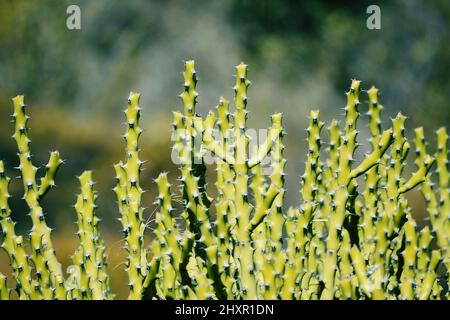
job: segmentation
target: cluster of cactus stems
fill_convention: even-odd
[[[284,208],[285,170],[282,118],[280,113],[272,115],[266,140],[250,148],[251,137],[247,132],[247,92],[250,82],[247,78],[247,66],[242,63],[236,67],[233,111],[225,98],[221,98],[215,112],[210,111],[204,119],[195,112],[198,94],[196,90],[197,78],[194,61],[186,61],[184,74],[184,88],[180,95],[185,111],[173,113],[173,149],[179,157],[180,170],[179,181],[181,205],[173,205],[176,200],[167,173],[161,173],[155,180],[158,192],[152,242],[146,245],[144,237],[148,224],[144,217],[140,176],[144,161],[139,159],[140,113],[139,94],[131,91],[126,110],[126,159],[114,165],[117,180],[115,189],[127,254],[126,266],[130,299],[438,299],[449,297],[450,267],[450,198],[446,128],[437,130],[437,150],[429,155],[422,127],[415,130],[415,172],[405,173],[407,154],[412,147],[405,137],[405,116],[399,113],[392,121],[391,128],[381,129],[381,106],[375,86],[366,91],[360,90],[360,81],[353,80],[348,92],[343,126],[334,119],[328,129],[329,142],[322,139],[323,124],[318,111],[311,111],[307,131],[308,148],[304,173],[301,177],[300,206],[293,208]],[[2,247],[9,257],[18,299],[112,299],[115,295],[110,291],[105,246],[98,229],[99,219],[96,215],[96,194],[91,171],[84,171],[79,178],[81,189],[74,207],[77,212],[79,245],[72,258],[73,264],[64,273],[52,247],[51,230],[46,223],[41,201],[49,189],[55,186],[55,175],[62,162],[57,151],[51,153],[42,178],[37,182],[38,169],[32,161],[23,95],[13,98],[15,131],[13,136],[18,146],[19,166],[26,201],[33,225],[27,241],[17,235],[8,202],[10,179],[5,172],[4,163],[0,160],[0,224],[3,235]],[[355,159],[362,93],[365,97],[371,149],[357,165]],[[424,197],[430,225],[418,230],[405,194],[417,186]],[[216,157],[216,198],[208,195],[205,157],[208,152]],[[12,291],[5,275],[0,274],[0,299],[10,299]],[[270,174],[264,174],[263,159],[270,159]]]

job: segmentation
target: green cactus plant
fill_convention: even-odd
[[[127,254],[126,269],[128,275],[129,299],[448,299],[450,278],[450,204],[447,141],[446,128],[437,130],[437,149],[434,155],[428,154],[423,128],[415,129],[415,172],[406,178],[406,157],[411,147],[405,135],[405,116],[398,114],[392,121],[392,128],[381,128],[381,106],[376,87],[363,91],[359,80],[352,80],[345,108],[344,124],[333,120],[328,128],[328,143],[322,137],[323,124],[319,111],[311,111],[307,131],[308,152],[300,185],[300,205],[285,209],[285,167],[282,113],[273,114],[265,141],[255,145],[247,128],[249,82],[246,64],[237,65],[233,109],[227,99],[221,97],[215,113],[211,110],[204,119],[196,113],[197,93],[197,76],[194,60],[185,62],[183,91],[180,95],[184,111],[173,113],[172,136],[180,168],[179,183],[182,202],[180,211],[173,203],[175,194],[167,173],[163,172],[155,180],[158,193],[152,238],[149,245],[143,239],[148,225],[145,221],[140,174],[144,162],[139,157],[140,93],[130,92],[126,111],[126,159],[114,165],[117,183],[115,189]],[[19,299],[112,299],[106,261],[105,246],[98,229],[99,218],[96,214],[96,197],[91,170],[79,175],[81,190],[75,205],[80,243],[72,258],[73,263],[64,274],[53,248],[50,228],[46,225],[41,200],[55,184],[55,175],[62,162],[58,152],[51,152],[44,176],[37,184],[37,169],[31,161],[27,122],[23,95],[13,99],[15,128],[13,137],[17,144],[25,200],[29,208],[33,226],[28,241],[17,235],[9,203],[9,179],[0,160],[0,225],[3,235],[2,247],[9,257],[15,289],[8,288],[7,276],[0,274],[0,299],[10,299],[14,290]],[[423,193],[431,224],[419,230],[405,194],[417,187]],[[354,157],[358,147],[358,121],[362,107],[367,109],[371,149],[359,164]],[[210,153],[215,157],[216,198],[208,196],[206,156]],[[367,107],[360,101],[367,94]],[[271,163],[267,173],[264,159]],[[447,271],[443,275],[439,270],[440,266]]]
[[[141,199],[143,191],[140,185],[140,174],[143,162],[139,158],[139,145],[138,143],[142,130],[139,126],[140,110],[139,102],[140,94],[131,92],[128,99],[128,105],[125,111],[127,128],[124,137],[126,144],[126,163],[120,162],[114,166],[116,173],[117,184],[114,190],[117,196],[121,216],[120,220],[123,227],[123,232],[126,242],[125,248],[128,253],[127,270],[129,277],[130,299],[139,299],[143,293],[143,285],[149,266],[147,262],[147,250],[144,244],[144,238],[145,224],[143,220],[143,208],[141,205]]]

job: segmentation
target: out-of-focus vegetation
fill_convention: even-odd
[[[44,201],[48,222],[59,231],[75,230],[75,211],[64,209],[74,203],[78,185],[75,177],[85,169],[92,169],[99,193],[98,214],[103,218],[102,233],[113,242],[119,237],[120,224],[114,220],[118,215],[113,194],[114,174],[112,164],[123,157],[121,134],[121,111],[125,106],[124,98],[131,89],[142,92],[143,120],[142,159],[148,160],[142,183],[150,192],[144,194],[148,217],[152,212],[155,185],[152,180],[160,171],[168,170],[173,178],[178,174],[170,159],[170,110],[181,109],[178,96],[182,61],[188,57],[196,59],[200,78],[199,113],[203,112],[216,104],[225,87],[229,89],[229,99],[232,95],[232,79],[228,76],[230,68],[244,59],[250,66],[250,77],[253,83],[249,93],[252,115],[249,125],[258,128],[267,127],[266,115],[277,111],[284,113],[286,131],[287,183],[286,204],[299,204],[297,172],[302,172],[306,144],[303,140],[309,109],[320,109],[326,122],[343,112],[336,107],[345,105],[343,91],[351,77],[360,78],[383,89],[382,96],[386,117],[393,116],[400,110],[409,115],[408,128],[423,125],[428,136],[437,128],[449,124],[450,79],[447,74],[450,69],[450,4],[445,0],[427,1],[409,0],[381,3],[382,30],[367,30],[366,23],[368,1],[229,1],[121,0],[71,1],[44,0],[40,1],[6,0],[0,2],[0,146],[0,157],[5,160],[10,168],[19,164],[12,139],[4,139],[13,133],[8,116],[12,111],[10,98],[23,92],[30,107],[35,162],[44,164],[50,150],[58,149],[66,161],[59,173],[56,187]],[[14,196],[11,203],[20,232],[30,228],[26,206],[20,198],[21,190],[20,181],[14,180],[11,187]],[[66,9],[69,4],[78,4],[81,9],[81,30],[67,30],[66,25]],[[420,194],[416,193],[410,200],[419,214],[423,205]],[[60,252],[66,247],[56,239],[56,247]],[[64,243],[76,243],[75,234],[72,239],[64,239]],[[361,155],[369,146],[360,148]],[[6,260],[1,257],[0,268]]]

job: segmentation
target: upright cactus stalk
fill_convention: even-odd
[[[240,291],[243,298],[250,299],[257,299],[255,272],[255,268],[253,258],[253,251],[251,245],[251,238],[247,228],[250,222],[251,207],[248,201],[249,192],[248,190],[249,180],[248,168],[247,166],[249,159],[248,151],[249,139],[245,132],[248,112],[246,109],[247,101],[247,89],[250,83],[247,77],[247,65],[242,63],[236,67],[236,83],[234,87],[235,97],[234,101],[236,109],[234,115],[234,130],[235,178],[234,182],[235,188],[235,194],[234,198],[236,210],[236,242],[234,250],[234,257],[239,266],[239,276],[241,279],[241,284]]]
[[[80,241],[80,245],[73,257],[74,266],[79,266],[79,292],[72,292],[73,297],[84,299],[104,300],[110,297],[108,281],[109,281],[106,269],[107,263],[106,264],[105,246],[98,229],[98,224],[100,220],[95,214],[96,204],[95,204],[97,196],[93,190],[92,171],[85,171],[79,178],[82,193],[78,195],[75,207],[78,218],[78,234]]]
[[[435,154],[436,162],[436,167],[435,174],[437,177],[437,187],[434,183],[430,176],[426,176],[424,182],[421,187],[421,191],[425,199],[427,211],[428,212],[432,228],[432,233],[436,239],[436,243],[441,250],[443,262],[446,270],[446,285],[449,289],[450,281],[450,254],[449,250],[450,242],[450,203],[448,161],[448,153],[447,146],[448,136],[445,128],[441,127],[437,132],[437,149]],[[422,128],[416,129],[416,137],[415,141],[417,157],[416,165],[419,169],[421,165],[425,160],[426,154],[426,143]],[[447,298],[449,296],[447,291]]]
[[[285,172],[286,159],[284,159],[283,154],[284,147],[282,143],[283,132],[282,125],[282,117],[281,113],[272,115],[272,125],[271,130],[276,132],[274,138],[271,142],[270,157],[271,155],[271,168],[270,183],[263,195],[264,199],[262,203],[263,208],[268,211],[264,225],[266,228],[266,245],[267,255],[263,261],[264,298],[269,299],[277,299],[280,290],[283,285],[283,274],[285,265],[286,255],[282,249],[283,245],[283,230],[285,218],[283,211]]]
[[[217,216],[216,222],[217,228],[217,255],[218,271],[226,289],[226,298],[231,299],[237,296],[237,266],[232,254],[235,241],[231,228],[236,225],[236,212],[234,203],[235,191],[234,181],[235,177],[235,173],[232,167],[232,161],[228,162],[219,157],[217,164],[217,179],[216,186],[218,195],[216,199],[215,205]],[[231,131],[232,127],[231,118],[231,114],[229,108],[229,101],[221,96],[219,104],[216,109],[218,116],[217,122],[213,112],[210,112],[205,120],[203,137],[205,141],[214,142],[212,132],[214,125],[217,124],[220,135],[218,143],[222,155],[232,155],[229,149],[232,143]]]
[[[155,232],[156,237],[153,243],[153,254],[159,257],[162,261],[162,265],[159,276],[161,295],[168,298],[176,299],[182,296],[182,287],[183,279],[180,270],[180,266],[183,262],[183,258],[189,253],[183,252],[182,241],[182,236],[179,232],[173,213],[171,192],[166,173],[161,173],[156,180],[159,192],[157,201],[159,208],[155,218],[156,227]]]
[[[174,113],[174,120],[177,139],[177,144],[181,162],[180,168],[181,174],[180,178],[182,191],[182,196],[185,203],[183,215],[189,231],[194,235],[195,241],[194,249],[195,255],[201,259],[205,265],[210,280],[216,291],[217,297],[224,298],[225,293],[222,282],[218,274],[217,255],[217,243],[215,242],[213,230],[210,218],[210,208],[211,200],[206,192],[206,167],[204,163],[201,150],[196,149],[197,142],[201,141],[201,135],[203,132],[203,120],[195,114],[195,110],[198,94],[196,91],[197,79],[197,74],[194,61],[190,60],[185,63],[185,70],[183,74],[184,80],[184,89],[180,96],[182,100],[184,108],[184,114]],[[204,286],[201,290],[207,290],[208,286]],[[207,297],[212,297],[212,293],[207,293]],[[204,265],[199,265],[201,271]]]
[[[356,137],[357,133],[356,128],[356,124],[359,114],[357,107],[359,104],[359,90],[360,82],[353,79],[350,91],[346,93],[347,95],[347,104],[345,108],[346,119],[345,134],[342,139],[339,151],[339,164],[337,174],[338,185],[335,196],[336,210],[331,214],[329,222],[328,235],[326,242],[326,251],[324,259],[324,290],[321,297],[325,299],[329,299],[333,298],[335,289],[335,279],[337,268],[337,257],[339,246],[339,234],[341,233],[346,215],[346,208],[348,199],[350,195],[348,188],[351,177],[351,168],[353,161],[353,155],[356,149]]]
[[[62,161],[57,151],[52,152],[48,163],[46,166],[46,173],[39,185],[36,181],[36,174],[38,168],[34,166],[31,160],[30,140],[28,136],[28,130],[27,125],[29,118],[25,112],[24,96],[17,96],[13,98],[14,110],[13,118],[15,125],[15,131],[13,137],[17,144],[20,163],[18,169],[20,170],[24,188],[24,198],[30,210],[30,214],[33,224],[30,236],[31,238],[32,260],[36,270],[38,284],[34,287],[44,298],[49,299],[55,298],[60,299],[65,299],[65,291],[63,287],[64,281],[61,265],[57,260],[51,239],[51,230],[47,225],[45,221],[43,209],[39,203],[50,187],[54,186],[54,177]]]
[[[129,279],[130,299],[141,299],[143,294],[144,282],[149,266],[147,262],[147,250],[144,243],[144,238],[145,224],[143,220],[143,208],[141,205],[141,199],[143,191],[140,185],[140,174],[143,163],[139,158],[139,140],[142,130],[139,126],[140,110],[139,102],[140,94],[131,92],[128,99],[128,106],[124,112],[126,116],[127,126],[125,135],[123,136],[126,142],[126,163],[120,162],[114,166],[116,173],[117,184],[114,190],[116,194],[121,216],[120,221],[121,221],[126,242],[125,248],[128,252],[127,269]]]

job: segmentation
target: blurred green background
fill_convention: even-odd
[[[200,96],[198,110],[203,115],[216,104],[221,94],[231,100],[234,66],[244,60],[249,66],[249,77],[253,84],[249,92],[250,127],[263,129],[269,125],[269,114],[283,112],[287,136],[285,141],[288,172],[286,206],[298,204],[299,175],[302,171],[306,150],[304,129],[310,109],[320,109],[323,120],[340,117],[345,103],[344,91],[348,88],[351,78],[360,78],[366,90],[373,84],[380,88],[385,122],[402,110],[409,118],[407,136],[412,137],[414,127],[423,126],[432,147],[434,130],[449,123],[450,79],[450,4],[447,0],[425,1],[414,0],[386,1],[240,1],[110,0],[80,1],[42,0],[38,1],[0,0],[0,157],[7,162],[10,177],[19,175],[14,169],[18,162],[9,115],[13,112],[10,98],[18,94],[25,94],[31,117],[31,134],[34,162],[44,165],[51,150],[58,148],[66,162],[60,170],[56,188],[45,197],[44,206],[49,224],[53,227],[57,253],[67,266],[71,262],[67,259],[76,247],[74,202],[78,187],[76,176],[86,169],[93,169],[99,195],[98,214],[103,220],[101,230],[108,242],[113,286],[123,298],[126,294],[126,275],[122,270],[123,254],[118,214],[113,192],[114,180],[113,164],[124,157],[122,135],[123,110],[129,90],[141,91],[142,126],[145,131],[142,140],[142,159],[148,160],[142,182],[144,188],[149,189],[144,198],[148,218],[154,210],[154,179],[160,171],[169,171],[172,181],[178,175],[170,157],[170,135],[171,111],[182,110],[178,95],[182,87],[183,60],[195,59],[200,80],[198,86]],[[21,195],[20,180],[14,179],[10,189],[14,195],[11,202],[19,231],[26,232],[31,226]],[[81,30],[67,30],[66,7],[76,3],[81,9]],[[381,30],[368,30],[366,9],[372,3],[381,7]],[[419,220],[423,217],[423,202],[419,193],[413,192],[409,198]],[[0,270],[7,270],[7,260],[2,251],[0,255]],[[366,139],[365,120],[362,116],[360,139]],[[360,148],[359,157],[368,149],[366,145]]]

